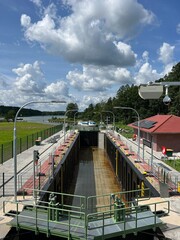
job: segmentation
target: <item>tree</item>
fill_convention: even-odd
[[[16,114],[15,110],[9,110],[5,115],[6,122],[7,121],[14,121],[15,116]]]
[[[83,120],[93,120],[95,109],[92,103],[87,107],[89,108],[86,108],[83,114]]]
[[[68,118],[74,118],[74,115],[77,111],[78,113],[78,105],[75,103],[69,103],[66,108],[66,110],[67,114],[66,114]],[[68,111],[70,112],[67,112]]]

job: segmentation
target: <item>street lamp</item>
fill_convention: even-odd
[[[78,115],[78,110],[74,115],[74,129],[75,127],[75,117],[77,113]]]
[[[115,116],[113,112],[111,111],[101,111],[104,112],[108,112],[112,114],[113,116],[113,129],[115,129]]]
[[[66,127],[65,126],[66,122],[65,121],[67,113],[73,111],[78,111],[78,109],[70,109],[72,110],[67,110],[64,115],[64,143],[65,141]]]
[[[16,142],[16,124],[18,116],[18,115],[22,109],[23,108],[28,105],[34,103],[67,103],[64,101],[31,101],[24,104],[24,105],[20,107],[15,116],[14,121],[13,139],[13,149],[14,165],[14,201],[17,201],[17,159]]]
[[[124,107],[118,106],[113,108],[120,109],[125,109],[134,111],[137,115],[138,121],[138,148],[137,155],[138,159],[136,160],[140,161],[140,117],[138,112],[136,112],[138,111],[133,108],[129,107]]]

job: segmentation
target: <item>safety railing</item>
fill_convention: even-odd
[[[138,201],[139,205],[131,206],[126,206],[126,204],[118,198],[113,197],[118,195],[115,193],[102,197],[107,197],[109,199],[109,203],[102,204],[99,210],[91,208],[90,204],[95,200],[95,196],[89,197],[67,194],[44,191],[49,197],[49,201],[42,201],[38,199],[33,199],[27,200],[25,195],[23,200],[15,202],[11,201],[4,201],[3,208],[4,213],[6,214],[6,208],[7,204],[14,205],[14,211],[7,214],[15,218],[13,223],[10,224],[17,228],[23,228],[31,230],[36,233],[41,232],[46,233],[47,236],[54,235],[62,237],[64,236],[69,237],[74,234],[80,234],[82,239],[88,239],[88,234],[96,230],[102,234],[102,240],[105,235],[105,228],[110,226],[121,225],[121,235],[125,235],[130,232],[137,232],[142,228],[155,228],[159,225],[163,224],[161,220],[159,220],[158,215],[159,210],[163,207],[164,211],[164,215],[168,215],[170,210],[170,205],[169,201],[163,201],[155,203],[145,204],[140,205],[143,203],[142,199]],[[139,222],[146,219],[149,224],[140,226]],[[123,196],[127,192],[120,192],[118,196]],[[131,231],[128,226],[130,223],[132,227]],[[59,202],[55,200],[59,198]],[[102,196],[97,196],[98,199]],[[98,201],[96,198],[96,204]],[[56,228],[57,231],[53,230]]]
[[[70,236],[71,234],[71,228],[73,227],[81,229],[85,236],[85,232],[84,229],[86,228],[85,223],[86,223],[85,218],[85,213],[81,211],[76,211],[70,210],[63,208],[59,208],[50,206],[49,207],[47,202],[47,206],[41,205],[37,205],[35,204],[31,205],[26,202],[25,204],[22,202],[16,202],[5,201],[13,205],[14,203],[16,211],[14,212],[8,213],[9,216],[16,217],[15,221],[12,225],[16,226],[16,229],[24,228],[30,230],[34,231],[36,235],[39,231],[40,232],[46,233],[47,237],[48,237],[54,233],[56,236]],[[81,219],[81,218],[85,220],[79,222],[76,225],[74,220],[73,222],[73,217],[74,219],[75,217]],[[22,207],[21,205],[23,205],[24,210],[23,211],[19,216],[19,210],[23,208]],[[52,224],[50,223],[56,224],[56,231],[52,228]],[[63,233],[65,230],[65,234]],[[61,230],[64,229],[64,231]]]
[[[163,202],[153,203],[139,206],[120,208],[122,209],[116,209],[102,212],[92,213],[87,215],[87,223],[89,226],[88,230],[92,230],[99,229],[100,232],[101,230],[102,238],[103,240],[105,236],[105,228],[107,227],[111,227],[117,224],[121,225],[121,233],[125,238],[125,235],[131,232],[131,233],[138,232],[141,228],[145,229],[148,226],[139,224],[139,221],[144,220],[148,220],[149,224],[152,228],[156,228],[157,224],[162,224],[162,222],[158,221],[158,209],[158,205],[166,204],[165,208],[166,210],[165,215],[168,215],[170,211],[170,205],[169,201],[161,201]],[[119,221],[106,221],[108,215],[109,216],[115,216],[120,210],[120,216],[118,220]],[[96,220],[96,219],[100,219],[103,221],[99,221],[98,224],[89,224],[92,222]],[[153,213],[151,213],[150,208],[151,208],[155,209]],[[129,229],[130,223],[132,223],[130,228]],[[146,213],[144,215],[140,214],[142,213]]]
[[[92,196],[87,197],[87,208],[88,212],[90,209],[91,213],[97,212],[100,212],[105,211],[110,209],[111,211],[111,206],[112,206],[116,196],[120,200],[125,203],[126,207],[137,205],[142,201],[149,200],[151,195],[150,189],[148,188],[144,188],[144,195],[147,197],[142,198],[141,195],[142,189],[140,189],[128,191],[117,192],[113,193],[100,195]],[[128,195],[130,195],[131,193],[132,198],[128,202]]]

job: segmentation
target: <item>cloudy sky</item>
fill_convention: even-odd
[[[0,0],[0,105],[22,106],[25,102],[33,101],[61,99],[71,102],[77,103],[80,110],[84,110],[91,103],[95,104],[110,97],[114,97],[122,84],[137,84],[144,83],[164,77],[179,60],[180,52],[180,0],[60,0]],[[36,104],[33,108],[42,110],[49,108]],[[65,109],[66,105],[56,106],[52,109]]]

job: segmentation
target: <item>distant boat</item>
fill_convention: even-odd
[[[18,121],[23,121],[23,118],[17,118]]]
[[[90,120],[88,121],[82,121],[78,122],[78,125],[85,126],[97,126],[96,122]]]

